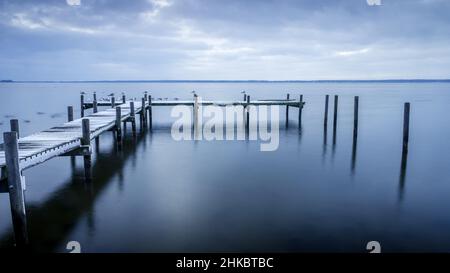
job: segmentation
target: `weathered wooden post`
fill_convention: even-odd
[[[68,122],[70,122],[74,120],[74,117],[73,106],[69,106],[67,107],[68,115]]]
[[[359,96],[355,96],[354,99],[354,128],[353,133],[354,137],[356,137],[358,133],[358,124],[359,106]]]
[[[117,140],[120,144],[122,138],[121,127],[121,107],[119,106],[117,107],[116,108],[116,115],[115,126],[117,136]]]
[[[18,142],[18,136],[16,132],[4,132],[4,146],[6,168],[8,173],[7,179],[8,183],[9,194],[13,225],[16,246],[21,247],[25,246],[28,242],[27,223],[25,206],[24,185],[22,182],[21,170],[19,165]]]
[[[195,93],[194,95],[194,99],[193,114],[193,121],[194,135],[194,139],[197,139],[198,132],[198,125],[199,119],[198,114],[199,108],[198,101],[198,97]]]
[[[141,100],[141,110],[140,115],[141,123],[144,127],[146,124],[146,100],[144,96]]]
[[[150,130],[152,130],[152,96],[150,95],[149,94],[148,103],[149,104],[148,107],[149,123]]]
[[[246,112],[246,127],[248,133],[249,131],[250,115],[249,106],[250,108],[250,95],[247,95],[247,99]]]
[[[19,129],[19,123],[18,119],[11,119],[10,122],[10,126],[11,132],[16,132],[17,134],[17,138],[21,137],[20,136]]]
[[[299,117],[298,115],[299,130],[301,130],[302,124],[302,117],[303,101],[303,95],[300,95],[299,102]]]
[[[244,103],[246,101],[247,97],[247,96],[244,92]]]
[[[94,100],[93,103],[93,112],[96,113],[98,112],[98,105],[97,100]]]
[[[144,97],[145,101],[148,101],[148,93],[146,90],[144,93]]]
[[[403,132],[403,150],[404,152],[408,152],[409,134],[409,130],[410,112],[410,103],[408,102],[404,104],[404,113]]]
[[[88,148],[89,152],[83,155],[84,160],[85,178],[88,181],[92,180],[91,179],[91,165],[90,144],[90,140],[91,142],[90,133],[90,121],[88,118],[84,118],[83,120],[82,118],[82,133],[81,144],[84,148]]]
[[[124,105],[126,102],[126,98],[125,94],[122,94],[122,101]]]
[[[97,101],[97,95],[95,91],[93,93],[93,101]]]
[[[132,126],[132,131],[134,135],[136,132],[136,127],[135,116],[135,112],[134,101],[130,101],[130,115]]]
[[[338,106],[338,95],[335,95],[334,98],[334,109],[333,126],[333,130],[336,130],[337,126],[337,122]]]
[[[111,98],[111,108],[114,108],[115,106],[115,98],[113,95]]]
[[[287,103],[286,108],[286,128],[288,127],[289,123],[289,106]],[[287,94],[286,100],[288,101],[286,102],[289,102],[290,96],[290,94]]]
[[[85,110],[84,101],[84,93],[81,93],[80,97],[81,111],[81,117],[84,117],[84,108]]]
[[[324,126],[327,126],[328,120],[328,109],[329,99],[329,95],[326,95],[325,98],[325,105],[324,120]]]

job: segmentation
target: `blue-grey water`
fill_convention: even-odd
[[[94,90],[100,98],[114,91],[118,98],[123,90],[130,97],[140,98],[147,89],[153,97],[191,99],[193,89],[205,99],[232,100],[242,99],[242,89],[254,99],[285,98],[287,92],[294,98],[304,94],[303,128],[300,134],[297,125],[297,108],[290,108],[289,128],[284,127],[285,107],[280,110],[280,145],[275,152],[260,152],[259,141],[173,141],[170,132],[172,121],[169,107],[153,109],[154,132],[139,132],[134,139],[128,127],[123,150],[116,149],[112,132],[101,135],[99,145],[93,145],[93,183],[85,183],[82,158],[77,158],[74,164],[69,157],[56,158],[24,172],[27,184],[26,197],[28,225],[31,246],[35,251],[66,252],[67,241],[77,240],[85,252],[299,252],[313,251],[364,252],[368,241],[379,241],[384,252],[418,251],[423,252],[450,252],[450,118],[450,83],[0,83],[0,132],[9,131],[9,118],[15,117],[20,120],[21,135],[26,135],[66,122],[66,107],[73,104],[79,117],[79,91],[86,91],[88,100]],[[10,248],[13,241],[8,194],[2,193],[0,197],[0,248]],[[402,127],[404,102],[411,102],[411,118],[409,152],[402,167]],[[324,94],[339,95],[338,124],[335,137],[332,128],[333,100],[330,96],[330,113],[328,129],[323,131]],[[353,142],[353,98],[357,94],[360,98],[359,134],[355,146]]]

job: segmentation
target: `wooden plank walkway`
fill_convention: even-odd
[[[292,99],[290,100],[256,100],[248,102],[246,101],[223,101],[199,100],[199,105],[215,105],[219,106],[234,105],[240,105],[244,106],[251,105],[257,106],[264,105],[282,105],[286,106],[299,107],[299,101]],[[151,103],[152,106],[173,106],[180,105],[193,106],[195,101],[191,100],[157,100],[153,99]],[[97,106],[111,106],[111,100],[102,100],[97,102]],[[84,103],[86,109],[93,108],[93,101],[85,102]],[[115,105],[120,105],[124,102],[117,102],[116,100]]]
[[[102,133],[114,127],[116,120],[116,111],[114,107],[100,112],[92,114],[82,118],[69,122],[63,124],[19,139],[18,141],[19,147],[19,165],[22,170],[39,164],[49,159],[66,153],[81,147],[82,127],[82,119],[89,119],[90,123],[90,137],[93,139]],[[130,102],[119,104],[121,110],[122,122],[130,117]],[[2,178],[5,178],[5,156],[3,144],[0,148],[0,167],[2,170]],[[138,113],[142,110],[142,102],[134,101],[135,112]]]

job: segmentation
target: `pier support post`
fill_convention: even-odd
[[[325,103],[324,118],[324,126],[327,126],[328,120],[328,109],[329,99],[329,95],[326,95],[325,98]]]
[[[144,97],[145,101],[148,101],[148,93],[146,90],[144,93]]]
[[[74,115],[73,106],[69,106],[67,107],[68,117],[68,122],[70,122],[74,120]]]
[[[132,131],[134,135],[136,132],[136,127],[135,116],[135,112],[134,101],[130,101],[130,115],[132,126]]]
[[[148,98],[148,109],[149,121],[149,125],[151,131],[152,129],[152,98],[151,94]]]
[[[246,127],[248,133],[249,131],[250,115],[249,106],[250,108],[250,95],[247,95],[247,99],[246,112]]]
[[[140,118],[142,127],[145,128],[146,124],[146,100],[144,96],[141,100],[141,105],[142,103],[141,107]]]
[[[18,119],[11,119],[10,122],[10,126],[11,132],[16,132],[17,134],[17,138],[21,137],[20,136],[19,129],[19,123]]]
[[[114,108],[115,106],[115,98],[113,95],[111,98],[111,108]]]
[[[93,101],[97,101],[97,95],[95,91],[93,93]]]
[[[125,94],[122,94],[122,101],[124,105],[126,102],[126,98]]]
[[[8,174],[7,180],[8,184],[10,203],[12,218],[16,246],[21,247],[25,246],[28,242],[27,224],[25,207],[24,184],[22,184],[23,177],[22,179],[19,163],[18,144],[18,136],[16,132],[4,132],[4,141],[5,161]]]
[[[86,118],[82,120],[82,132],[81,145],[90,147],[90,123],[89,119]],[[84,163],[85,177],[86,181],[90,181],[92,176],[91,175],[91,155],[89,154],[83,156],[84,158]],[[89,147],[89,151],[90,153],[90,149]]]
[[[359,104],[359,96],[355,96],[354,99],[354,124],[353,133],[354,137],[356,137],[358,133],[358,128]]]
[[[333,130],[335,131],[337,127],[337,122],[338,106],[338,95],[335,95],[334,98],[334,108],[333,125]]]
[[[289,105],[286,105],[286,128],[288,128],[289,124]],[[286,100],[289,101],[290,97],[290,94],[287,94]]]
[[[194,104],[193,108],[194,112],[193,113],[193,117],[194,139],[196,140],[198,139],[199,127],[198,129],[199,121],[198,111],[199,113],[198,97],[195,93],[194,96]]]
[[[117,142],[119,142],[120,143],[122,139],[121,124],[121,107],[119,106],[117,107],[116,108],[116,119],[115,123],[117,138]]]
[[[94,100],[93,103],[93,113],[97,113],[98,111],[98,109],[97,100]]]
[[[407,101],[404,105],[404,112],[403,131],[403,152],[406,153],[408,152],[409,134],[409,130],[410,112],[410,103],[408,102]]]
[[[298,125],[300,131],[302,127],[302,118],[303,102],[303,95],[300,95],[299,102],[299,108]]]
[[[81,118],[85,117],[84,116],[84,108],[85,110],[84,101],[84,96],[83,92],[80,96],[81,112]]]

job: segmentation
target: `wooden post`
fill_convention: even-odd
[[[21,137],[20,136],[19,129],[19,123],[18,119],[11,119],[10,122],[10,126],[11,132],[16,132],[17,134],[17,138]]]
[[[408,102],[404,104],[404,113],[403,132],[403,151],[406,152],[408,151],[409,135],[409,130],[410,112],[410,103]]]
[[[301,129],[302,125],[302,117],[303,101],[303,95],[300,95],[299,104],[299,113],[298,122],[299,130]]]
[[[117,107],[116,108],[116,119],[115,124],[117,136],[117,141],[120,142],[122,137],[121,130],[121,107],[119,106]]]
[[[359,96],[355,96],[354,99],[354,126],[353,135],[356,137],[358,133],[358,125],[359,107]]]
[[[145,101],[148,101],[148,93],[146,90],[144,93],[144,97]]]
[[[111,108],[114,108],[115,106],[115,98],[113,95],[111,98]]]
[[[93,92],[93,101],[97,101],[97,97],[96,92]]]
[[[98,112],[97,100],[94,100],[93,103],[93,112],[96,113]]]
[[[145,108],[146,100],[144,96],[141,100],[141,114],[140,112],[141,118],[141,124],[144,125],[146,124],[146,106]]]
[[[136,131],[135,112],[134,101],[130,101],[130,115],[132,126],[132,131],[134,135]]]
[[[126,103],[126,98],[125,94],[122,94],[122,102],[125,103]]]
[[[198,123],[199,119],[198,114],[199,109],[198,102],[198,97],[195,93],[194,95],[194,104],[193,111],[194,109],[193,115],[194,139],[197,139],[197,136],[199,132]]]
[[[286,128],[288,127],[289,123],[289,105],[286,105]],[[286,100],[289,102],[290,96],[290,94],[287,94]]]
[[[18,247],[23,247],[28,243],[27,222],[26,217],[25,202],[24,189],[23,189],[21,172],[19,164],[18,143],[18,136],[16,132],[4,132],[4,147],[6,168],[8,173],[7,179],[8,183],[10,203],[12,218],[15,240]]]
[[[325,105],[324,120],[324,126],[327,126],[328,120],[328,109],[329,99],[329,95],[326,95],[325,98]]]
[[[150,130],[152,130],[152,96],[150,95],[148,99],[149,103],[148,108],[149,120]]]
[[[246,112],[246,128],[249,133],[250,114],[249,108],[250,106],[250,95],[247,95],[247,99]]]
[[[69,106],[67,107],[68,115],[68,122],[69,122],[73,121],[74,117],[73,106]]]
[[[81,94],[80,98],[81,108],[81,117],[84,117],[84,94]]]
[[[82,132],[81,145],[84,146],[90,146],[90,123],[89,119],[85,118],[82,121]],[[91,155],[89,154],[83,156],[84,160],[84,164],[85,176],[86,181],[90,181],[91,179]]]
[[[246,101],[247,97],[247,96],[244,92],[244,103]]]
[[[338,106],[338,95],[335,95],[334,98],[334,109],[333,126],[334,129],[332,130],[336,130],[337,126],[337,122]]]

